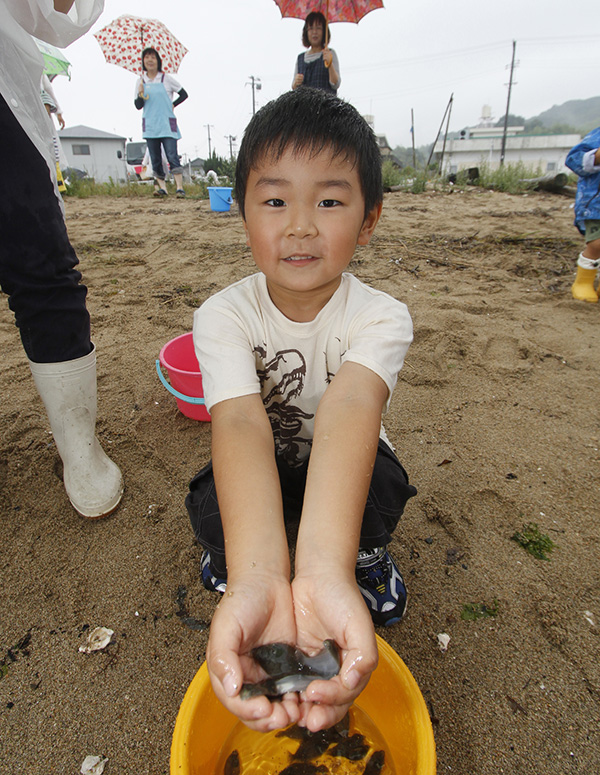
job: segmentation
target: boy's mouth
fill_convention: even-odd
[[[289,262],[294,262],[311,261],[316,259],[318,257],[311,255],[296,255],[290,256],[284,258],[283,260]]]

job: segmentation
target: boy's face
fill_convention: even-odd
[[[272,300],[284,314],[298,321],[298,308],[306,309],[307,319],[312,319],[331,297],[341,282],[341,275],[350,263],[357,245],[367,245],[380,216],[381,204],[364,217],[364,201],[357,169],[352,163],[325,150],[314,157],[306,153],[296,155],[289,149],[276,161],[266,157],[249,174],[246,188],[244,225],[248,244],[258,267],[265,275]]]

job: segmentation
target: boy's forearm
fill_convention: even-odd
[[[269,421],[261,405],[257,414],[249,418],[244,412],[236,413],[217,405],[213,411],[213,469],[224,533],[229,582],[237,575],[254,569],[268,573],[289,575],[289,556],[284,525],[280,485],[274,455],[273,439]]]
[[[367,379],[366,383],[358,383],[355,392],[336,395],[333,382],[321,402],[317,415],[296,553],[296,572],[302,572],[311,567],[330,564],[348,573],[354,572],[364,510],[377,452],[382,409],[387,393],[385,385],[378,377],[374,377],[379,384]],[[372,392],[366,399],[364,390]]]

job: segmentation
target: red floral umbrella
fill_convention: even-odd
[[[141,55],[144,48],[151,47],[157,50],[162,60],[163,70],[167,72],[176,73],[187,50],[175,37],[161,21],[155,19],[145,18],[128,15],[122,15],[93,35],[100,45],[107,62],[117,65],[131,72],[138,74],[142,71]]]
[[[283,17],[305,19],[310,12],[317,11],[322,13],[329,23],[340,22],[350,22],[357,23],[370,11],[383,7],[383,0],[275,0]]]

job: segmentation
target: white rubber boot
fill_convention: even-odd
[[[96,358],[95,349],[88,355],[71,361],[55,363],[29,363],[36,387],[44,403],[56,445],[63,463],[63,476],[66,492],[75,510],[84,517],[95,519],[107,516],[116,508],[122,498],[123,488],[121,472],[117,466],[104,452],[95,435],[97,397],[96,386]]]

